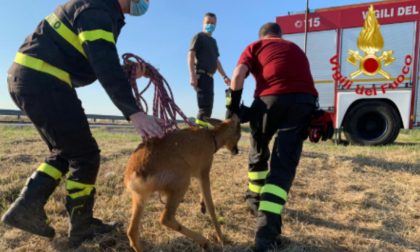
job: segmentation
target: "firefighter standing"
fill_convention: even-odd
[[[217,70],[223,78],[226,85],[230,85],[230,80],[223,69],[221,62],[219,60],[219,53],[216,40],[211,36],[216,27],[216,23],[217,19],[215,14],[211,13],[207,13],[204,17],[203,22],[203,30],[194,36],[191,43],[188,58],[188,62],[190,74],[190,82],[197,93],[197,99],[199,111],[197,116],[196,123],[201,126],[208,127],[208,123],[204,119],[210,118],[212,113],[214,96],[214,83],[213,76],[216,71]]]
[[[227,102],[228,113],[239,113],[239,107],[244,81],[250,71],[256,79],[256,87],[251,108],[250,126],[252,134],[248,173],[249,181],[246,197],[247,202],[252,211],[257,215],[257,227],[255,241],[255,250],[259,252],[268,250],[274,246],[279,246],[281,230],[281,214],[294,178],[301,153],[303,142],[307,135],[307,130],[312,114],[316,107],[317,94],[310,71],[309,63],[304,53],[297,45],[282,39],[280,26],[275,23],[267,23],[261,27],[259,35],[260,39],[247,47],[242,54],[233,75],[229,96]],[[276,136],[272,151],[270,164],[268,169],[268,161],[270,157],[269,142],[275,133]]]
[[[28,180],[20,195],[1,219],[6,224],[38,235],[52,238],[55,234],[54,229],[48,225],[44,206],[60,180],[70,171],[66,184],[67,191],[66,206],[70,219],[69,236],[69,246],[78,247],[84,240],[92,238],[94,234],[113,231],[115,225],[107,224],[93,217],[95,186],[100,160],[100,150],[90,131],[88,122],[80,101],[77,96],[75,88],[90,84],[98,79],[113,102],[143,137],[163,136],[163,131],[155,119],[140,111],[132,94],[131,88],[120,64],[115,43],[124,24],[124,12],[136,16],[144,14],[148,10],[149,0],[72,0],[58,8],[41,22],[34,33],[29,36],[20,48],[8,73],[9,92],[17,105],[31,120],[50,149],[50,154]],[[137,71],[137,77],[141,76],[143,71]]]

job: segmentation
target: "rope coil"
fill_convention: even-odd
[[[154,88],[153,107],[153,116],[160,119],[158,121],[165,133],[169,132],[176,129],[179,129],[176,118],[177,114],[181,117],[184,122],[191,127],[195,125],[188,120],[188,119],[179,107],[175,103],[172,91],[167,81],[158,71],[158,70],[138,56],[130,53],[127,53],[122,56],[124,64],[123,67],[127,73],[129,81],[131,86],[138,106],[143,112],[148,113],[148,106],[146,101],[143,96],[147,89],[153,84]],[[144,76],[149,79],[149,81],[145,88],[140,93],[137,85],[136,74],[138,65],[146,66]]]

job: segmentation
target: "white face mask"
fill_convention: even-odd
[[[149,1],[143,0],[139,0],[137,1],[131,0],[130,11],[130,15],[135,16],[139,16],[143,15],[147,12],[149,5]]]

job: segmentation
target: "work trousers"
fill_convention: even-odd
[[[275,239],[281,232],[281,212],[287,200],[287,195],[293,182],[302,150],[303,141],[307,136],[307,130],[310,120],[312,114],[315,109],[316,98],[307,94],[285,94],[281,95],[260,97],[255,99],[251,107],[251,119],[250,123],[251,131],[251,146],[249,156],[249,166],[248,171],[249,183],[246,195],[247,200],[253,202],[258,209],[256,238],[260,237],[264,239]],[[268,161],[270,157],[269,143],[275,134],[275,139],[272,151],[270,163],[268,168]]]
[[[51,154],[45,159],[45,163],[37,169],[57,179],[65,175],[70,171],[68,180],[74,181],[83,188],[85,184],[92,185],[95,183],[99,167],[100,159],[100,151],[96,141],[92,136],[86,116],[80,100],[78,98],[75,90],[66,83],[50,75],[25,69],[24,74],[18,73],[9,73],[8,80],[9,92],[13,100],[20,109],[25,112],[36,128],[44,141],[47,144]]]
[[[204,121],[205,121],[206,118],[210,118],[212,114],[213,105],[214,97],[214,83],[213,78],[209,76],[206,74],[199,74],[198,81],[198,85],[196,90],[197,94],[198,111],[197,118],[198,119]]]

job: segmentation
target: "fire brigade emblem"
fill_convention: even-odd
[[[362,74],[369,76],[373,76],[379,74],[383,76],[387,79],[391,79],[392,77],[389,73],[383,70],[381,66],[386,66],[392,64],[395,59],[392,50],[383,51],[379,58],[376,54],[384,47],[384,41],[380,30],[380,26],[377,20],[373,6],[371,5],[366,16],[363,28],[358,38],[357,45],[360,50],[364,52],[364,55],[360,55],[358,51],[348,50],[349,57],[346,60],[353,65],[359,67],[359,70],[353,72],[349,75],[353,79]]]

